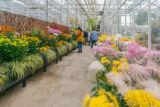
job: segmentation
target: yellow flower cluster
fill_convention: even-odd
[[[33,44],[38,45],[38,43],[42,42],[38,39],[40,38],[34,37],[27,37],[26,35],[22,35],[21,38],[21,39],[25,40],[29,43],[35,43]]]
[[[112,69],[111,71],[114,72],[124,72],[129,69],[129,65],[127,59],[128,58],[121,58],[120,61],[116,60],[114,60],[112,64],[113,64]]]
[[[43,47],[42,47],[39,49],[40,51],[47,50],[52,47],[48,46],[45,46]]]
[[[113,44],[112,46],[115,51],[118,51],[118,46],[117,48],[116,44]]]
[[[104,91],[106,90],[100,89],[98,92],[98,96],[95,96],[91,98],[90,99],[90,95],[88,94],[85,96],[83,106],[86,107],[119,107],[119,105],[115,96],[114,96],[109,92]]]
[[[107,82],[110,84],[113,82],[108,78],[106,78]]]
[[[98,39],[99,42],[105,42],[108,37],[107,35],[101,35]]]
[[[110,61],[106,58],[108,57],[102,57],[101,60],[101,64],[110,64]]]
[[[81,26],[82,25],[78,23],[78,20],[80,19],[76,19],[70,18],[68,19],[72,22],[71,23]]]
[[[111,36],[110,38],[112,42],[114,42],[115,36]]]
[[[6,36],[1,37],[0,40],[0,46],[4,45],[8,45],[19,46],[28,46],[28,42],[25,40],[21,40],[23,39],[17,38],[14,34],[11,41],[11,39],[6,37]]]
[[[128,91],[124,97],[128,105],[132,107],[160,107],[160,101],[156,99],[152,96],[153,95],[148,92],[143,90],[131,90],[133,91]]]

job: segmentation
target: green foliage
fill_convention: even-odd
[[[58,56],[62,56],[66,54],[67,53],[67,49],[65,45],[59,45],[61,46],[57,46],[58,54]]]
[[[0,46],[0,52],[1,62],[9,61],[16,60],[21,60],[23,58],[27,55],[26,50],[29,48],[21,46],[17,46],[9,45],[10,44],[6,45],[2,44],[4,45]]]
[[[46,44],[44,45],[48,46],[55,47],[57,42],[57,39],[50,38],[46,38]]]
[[[65,44],[69,47],[69,51],[71,51],[73,49],[73,45],[70,43]]]
[[[73,33],[72,36],[72,40],[76,41],[77,39],[76,33]]]
[[[135,21],[137,25],[147,25],[148,23],[148,12],[146,11],[142,11],[140,12],[139,12],[137,16]],[[151,18],[155,19],[156,17],[154,13],[151,13]]]
[[[9,74],[9,69],[6,67],[1,65],[0,68],[0,88],[2,88],[5,84],[6,83],[9,81],[9,77],[8,72]]]
[[[1,62],[16,60],[20,60],[26,56],[27,54],[28,46],[28,42],[24,40],[18,39],[20,38],[14,37],[10,38],[10,39],[5,36],[1,36],[0,41],[0,58]]]
[[[105,76],[109,69],[105,71],[101,71],[96,74],[97,76],[96,75],[97,81],[92,84],[97,84],[92,88],[91,92],[94,94],[91,96],[98,96],[98,91],[99,89],[103,89],[107,91],[107,92],[111,92],[115,97],[116,95],[117,100],[120,105],[120,107],[128,107],[126,104],[125,100],[124,99],[118,92],[117,87],[113,86],[109,83],[108,82],[106,78],[106,76]]]
[[[56,53],[50,49],[48,50],[46,50],[40,51],[40,53],[46,56],[47,60],[47,64],[49,64],[53,62],[56,58]]]
[[[74,48],[76,48],[78,45],[77,41],[72,41],[73,47]]]
[[[72,41],[72,37],[67,37],[61,34],[61,35],[58,36],[58,41],[62,41],[61,40],[68,42],[71,42]]]
[[[41,69],[42,68],[44,63],[41,55],[37,54],[33,55],[31,55],[26,57],[20,62],[25,63],[26,63],[27,67],[27,71],[34,73],[35,71]]]
[[[95,29],[96,23],[97,25],[98,18],[96,17],[92,17],[94,18],[89,18],[86,20],[89,26],[87,29],[87,30],[91,31],[94,27]]]
[[[39,45],[39,47],[48,46],[46,45],[50,46],[55,47],[56,45],[57,40],[56,39],[52,37],[53,36],[48,33],[48,32],[40,30],[41,29],[35,29],[31,32],[33,33],[28,34],[28,36],[31,36],[39,38],[40,42],[41,41]]]

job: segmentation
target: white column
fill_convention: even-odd
[[[151,23],[151,2],[152,1],[148,0],[148,48],[151,49],[151,28],[152,30],[151,26],[152,28]]]
[[[127,21],[126,8],[126,3],[125,5],[125,36],[127,36]]]
[[[68,4],[69,6],[69,1],[67,0],[66,0],[67,4],[67,26],[69,26],[69,7]]]
[[[47,23],[49,21],[48,8],[48,0],[46,0],[46,15]]]
[[[13,10],[13,0],[10,0],[10,11],[12,14]]]

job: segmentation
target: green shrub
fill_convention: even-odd
[[[28,46],[28,42],[24,40],[20,39],[16,37],[10,38],[10,39],[4,36],[0,38],[0,58],[1,62],[7,61],[18,60],[22,59],[23,58],[27,55]]]

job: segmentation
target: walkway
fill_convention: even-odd
[[[47,71],[46,73],[42,72],[35,75],[27,80],[27,87],[25,88],[21,88],[22,84],[20,84],[16,86],[11,90],[4,95],[5,96],[0,97],[0,107],[82,107],[83,98],[85,94],[90,92],[92,85],[90,80],[87,75],[87,69],[89,65],[94,59],[94,58],[89,47],[84,47],[84,50],[82,54],[81,54],[74,52],[69,55],[68,56],[63,58],[63,61],[59,62],[58,64],[54,64],[47,67]]]

